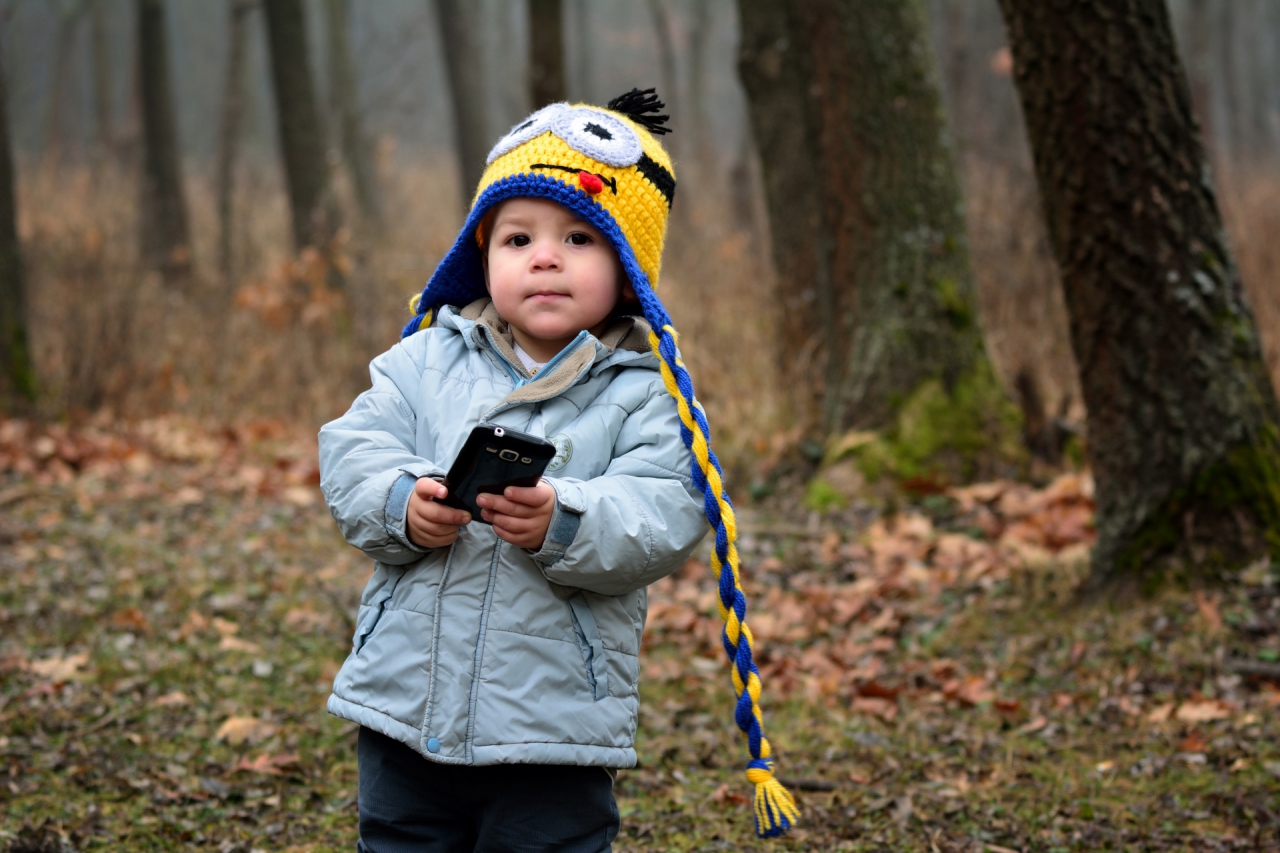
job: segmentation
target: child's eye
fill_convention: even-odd
[[[507,243],[512,246],[517,248],[521,248],[529,245],[531,241],[527,235],[521,234],[516,234],[507,239]]]
[[[570,244],[577,246],[583,246],[591,244],[592,240],[590,236],[584,233],[576,232],[569,235],[568,240]]]

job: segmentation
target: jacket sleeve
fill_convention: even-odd
[[[621,595],[644,587],[681,567],[708,530],[701,497],[690,475],[691,454],[682,442],[675,402],[664,392],[654,394],[626,418],[614,448],[614,457],[603,475],[586,481],[570,478],[547,478],[558,498],[542,549],[532,556],[548,581],[605,595]]]
[[[444,476],[444,472],[435,462],[415,454],[418,415],[412,404],[422,373],[404,344],[399,344],[370,363],[372,387],[357,397],[347,413],[322,427],[318,437],[322,494],[346,541],[379,562],[398,566],[418,560],[426,551],[407,539],[405,515],[416,479],[426,476]]]

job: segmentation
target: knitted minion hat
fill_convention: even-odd
[[[667,389],[677,404],[683,440],[693,453],[692,478],[704,495],[705,512],[715,535],[712,564],[719,577],[719,609],[725,625],[722,637],[737,698],[735,721],[746,737],[750,757],[746,778],[755,785],[754,811],[759,836],[781,836],[800,815],[792,795],[774,778],[770,744],[763,734],[759,672],[753,661],[753,637],[746,624],[746,601],[740,582],[734,511],[723,485],[721,468],[712,450],[709,425],[680,356],[673,322],[655,293],[668,218],[676,183],[671,159],[654,136],[670,132],[654,90],[633,90],[601,107],[556,103],[535,112],[505,135],[491,150],[469,215],[456,241],[420,295],[410,304],[416,314],[402,332],[404,338],[430,325],[441,305],[465,305],[486,295],[478,230],[487,213],[501,201],[522,196],[552,199],[603,234],[616,251],[652,331],[649,336]]]

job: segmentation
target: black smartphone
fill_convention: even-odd
[[[535,486],[556,452],[555,445],[543,438],[500,426],[482,423],[473,429],[443,482],[449,492],[441,503],[470,512],[474,521],[485,523],[475,500],[480,493],[501,494],[507,486],[528,487]]]

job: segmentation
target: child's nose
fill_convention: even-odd
[[[532,264],[534,269],[538,270],[559,269],[561,265],[561,260],[558,246],[549,242],[544,242],[537,245],[532,257]]]

